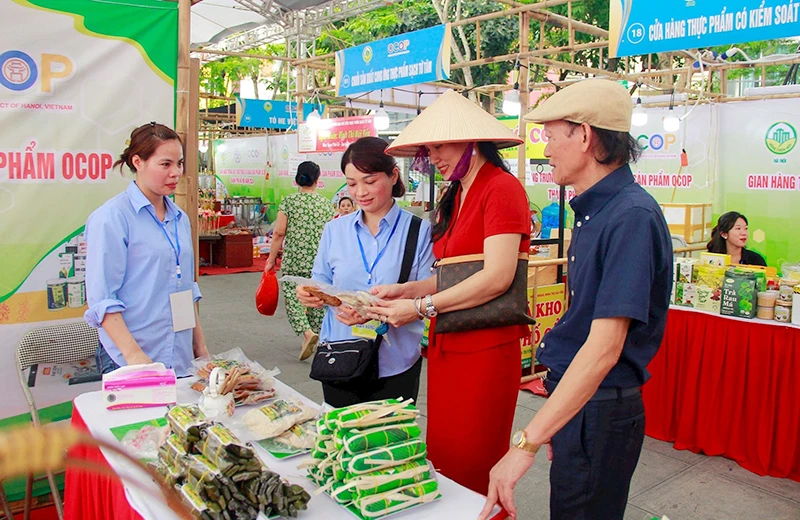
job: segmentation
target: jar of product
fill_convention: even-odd
[[[67,280],[64,278],[59,278],[57,279],[52,279],[47,281],[47,294],[48,310],[53,311],[64,309],[66,307],[67,299]]]
[[[770,308],[774,307],[779,295],[778,291],[771,290],[769,291],[758,292],[757,297],[758,306],[761,307]]]
[[[793,293],[794,287],[798,285],[798,280],[782,279],[779,290],[779,301],[791,302]]]
[[[786,323],[790,321],[791,317],[792,307],[790,302],[785,302],[779,301],[776,306],[774,310],[774,319],[779,322]]]
[[[766,307],[758,306],[756,317],[759,319],[767,320],[771,320],[775,319],[775,307]]]

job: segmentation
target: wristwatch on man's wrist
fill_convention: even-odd
[[[518,430],[513,434],[512,439],[512,445],[517,448],[535,454],[538,450],[540,446],[529,442],[528,441],[524,430]]]
[[[425,315],[429,318],[433,318],[439,313],[433,304],[431,295],[427,295],[425,298],[425,304],[426,308],[425,311]]]

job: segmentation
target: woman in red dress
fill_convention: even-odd
[[[514,280],[519,252],[528,252],[530,241],[530,210],[524,187],[509,171],[498,151],[502,147],[517,146],[521,141],[507,127],[459,94],[451,91],[444,94],[411,123],[385,151],[393,155],[428,155],[450,185],[435,213],[435,224],[433,228],[434,252],[437,259],[476,254],[483,255],[484,268],[457,285],[436,293],[436,276],[423,281],[377,287],[372,292],[387,301],[372,309],[376,317],[384,316],[389,324],[397,326],[426,316],[431,317],[431,341],[427,352],[428,370],[428,456],[436,468],[449,478],[482,494],[488,492],[489,472],[508,450],[517,398],[521,369],[520,339],[530,332],[525,324],[440,334],[436,332],[436,314],[478,307],[505,293]]]

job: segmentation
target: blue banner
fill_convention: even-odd
[[[274,129],[284,129],[297,128],[298,119],[297,108],[297,103],[293,102],[251,99],[243,99],[236,95],[236,111],[237,125],[243,127]],[[303,119],[307,119],[308,115],[316,105],[302,103]]]
[[[399,86],[448,79],[450,74],[450,24],[445,24],[392,37],[338,51],[335,55],[336,62],[337,96],[355,94]]]
[[[609,52],[611,57],[619,57],[699,48],[797,36],[800,35],[800,2],[792,0],[610,0]]]

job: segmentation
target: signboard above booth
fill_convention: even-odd
[[[800,35],[800,3],[795,0],[765,0],[761,1],[735,0],[664,0],[657,2],[650,0],[610,0],[609,33],[609,53],[612,58],[708,47],[771,39],[787,38]]]
[[[451,36],[449,23],[384,39],[335,52],[336,74],[336,96],[344,96],[405,85],[448,79],[450,74],[450,42]]]

